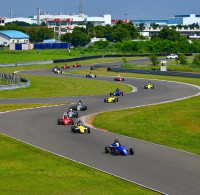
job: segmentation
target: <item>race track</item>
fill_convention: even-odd
[[[131,138],[114,134],[104,131],[92,129],[91,134],[73,134],[70,130],[71,126],[61,126],[57,125],[57,118],[61,116],[63,112],[68,110],[69,106],[59,106],[55,107],[51,107],[35,109],[31,109],[4,113],[0,115],[1,133],[18,139],[38,147],[82,163],[103,171],[157,191],[167,194],[200,194],[200,157],[186,152],[154,144]],[[131,85],[137,88],[137,92],[126,93],[123,97],[119,97],[119,102],[110,104],[104,103],[103,100],[107,95],[94,96],[74,97],[42,98],[12,99],[0,99],[0,104],[5,103],[52,102],[59,102],[61,101],[77,103],[80,98],[88,107],[88,111],[79,112],[79,116],[100,112],[158,103],[189,97],[198,94],[200,91],[197,87],[180,83],[152,80],[152,82],[155,86],[155,90],[144,90],[143,86],[150,80],[142,79],[126,78],[124,83]],[[135,156],[114,156],[104,153],[104,147],[109,144],[115,139],[119,139],[122,144],[135,149]],[[25,73],[31,74],[54,75],[50,70],[33,71],[25,71]],[[85,78],[85,75],[60,74],[56,76],[61,76]],[[113,81],[113,77],[103,76],[97,76],[99,80]]]

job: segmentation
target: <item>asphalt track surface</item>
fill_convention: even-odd
[[[119,135],[96,129],[92,129],[90,134],[73,134],[70,129],[70,126],[61,126],[57,125],[57,118],[61,116],[64,112],[68,110],[69,106],[58,106],[35,109],[30,109],[4,113],[0,114],[0,132],[4,134],[15,138],[46,150],[63,156],[119,177],[165,194],[200,194],[200,156],[139,140]],[[119,97],[119,103],[104,103],[103,100],[108,95],[75,97],[35,98],[15,99],[0,99],[0,104],[15,103],[44,102],[58,102],[62,101],[76,103],[81,99],[88,107],[87,111],[80,112],[78,117],[104,111],[120,109],[169,101],[189,97],[197,94],[200,92],[199,88],[192,86],[180,83],[152,80],[152,82],[155,86],[155,90],[144,90],[143,88],[148,80],[144,79],[125,78],[125,83],[133,86],[137,88],[137,92],[126,93],[123,97]],[[104,147],[109,144],[115,139],[119,139],[122,145],[126,145],[128,148],[133,147],[135,151],[135,156],[115,156],[104,153]],[[46,75],[55,75],[49,70],[26,71],[22,73]],[[85,79],[85,75],[58,74],[57,76],[77,77]],[[113,81],[113,77],[103,76],[98,76],[97,79],[102,80]]]

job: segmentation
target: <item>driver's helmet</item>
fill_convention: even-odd
[[[116,91],[119,91],[119,88],[117,88]]]
[[[82,101],[80,100],[78,103],[78,105],[82,105]]]
[[[149,80],[148,84],[150,85],[151,83]]]
[[[118,142],[114,144],[116,145],[114,146],[119,147],[119,143]]]
[[[72,111],[73,111],[71,107],[69,110]]]
[[[82,121],[78,121],[77,125],[80,126],[84,125],[83,124]]]
[[[66,118],[67,118],[67,114],[68,113],[64,112],[63,117]]]

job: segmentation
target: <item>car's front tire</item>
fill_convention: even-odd
[[[134,152],[133,148],[130,148],[130,155],[133,155],[134,153]]]

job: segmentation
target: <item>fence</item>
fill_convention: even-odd
[[[108,67],[107,69],[108,71],[117,72],[131,73],[146,74],[162,75],[169,76],[174,76],[185,77],[196,78],[200,78],[200,74],[196,73],[179,72],[171,71],[167,71],[151,70],[135,69],[122,68]]]

